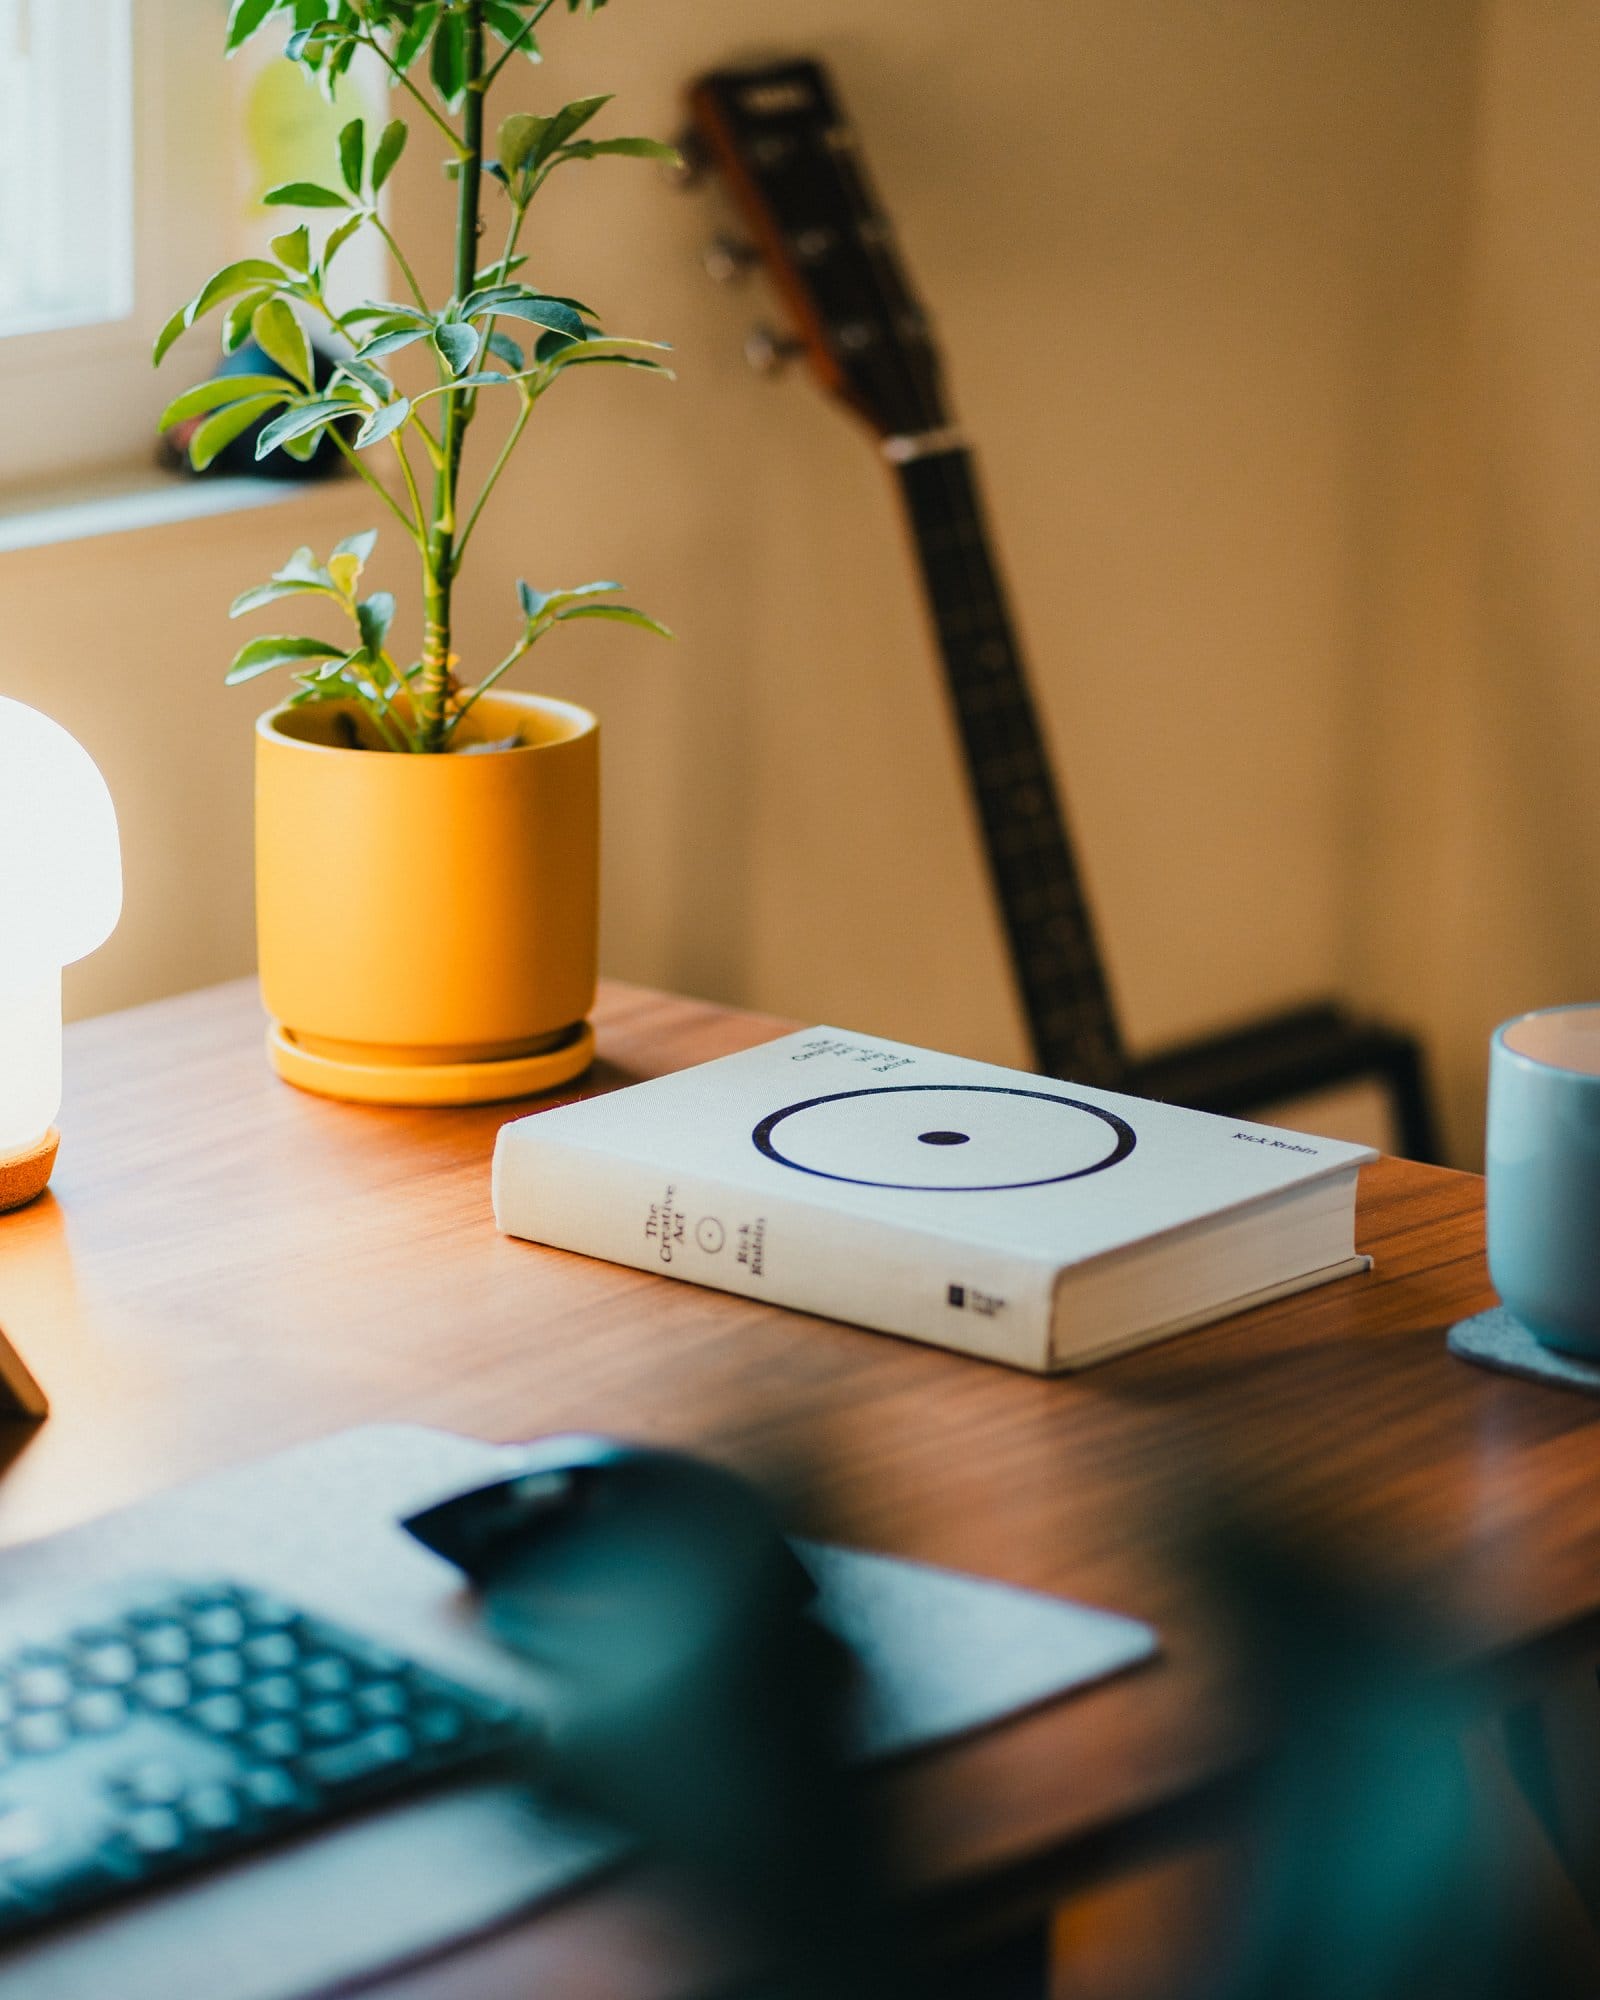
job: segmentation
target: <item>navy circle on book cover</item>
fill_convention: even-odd
[[[1133,1152],[1137,1136],[1125,1119],[1099,1106],[1050,1092],[991,1085],[884,1085],[816,1096],[768,1114],[750,1134],[757,1149],[777,1164],[817,1177],[858,1185],[908,1191],[975,1193],[1043,1186],[1079,1179],[1114,1166]]]

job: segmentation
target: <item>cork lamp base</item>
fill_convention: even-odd
[[[48,1185],[60,1142],[59,1130],[52,1127],[38,1144],[23,1153],[0,1157],[0,1213],[20,1207],[38,1197]]]

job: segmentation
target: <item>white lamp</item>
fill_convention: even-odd
[[[100,946],[116,926],[122,899],[120,849],[114,808],[105,782],[89,755],[64,728],[22,703],[0,696],[0,1210],[13,1208],[44,1191],[60,1140],[54,1124],[61,1102],[61,969]]]

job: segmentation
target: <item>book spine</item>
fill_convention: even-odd
[[[501,1130],[493,1159],[493,1204],[498,1228],[520,1238],[1037,1371],[1049,1369],[1054,1264],[971,1245],[955,1237],[893,1225],[716,1178],[664,1173],[659,1165],[538,1136],[536,1119]]]

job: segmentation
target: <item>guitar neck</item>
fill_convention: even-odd
[[[1101,1086],[1117,1084],[1124,1070],[1124,1056],[1091,918],[987,535],[971,455],[962,447],[908,457],[897,467],[964,758],[967,780],[982,827],[985,852],[1041,1072]]]

